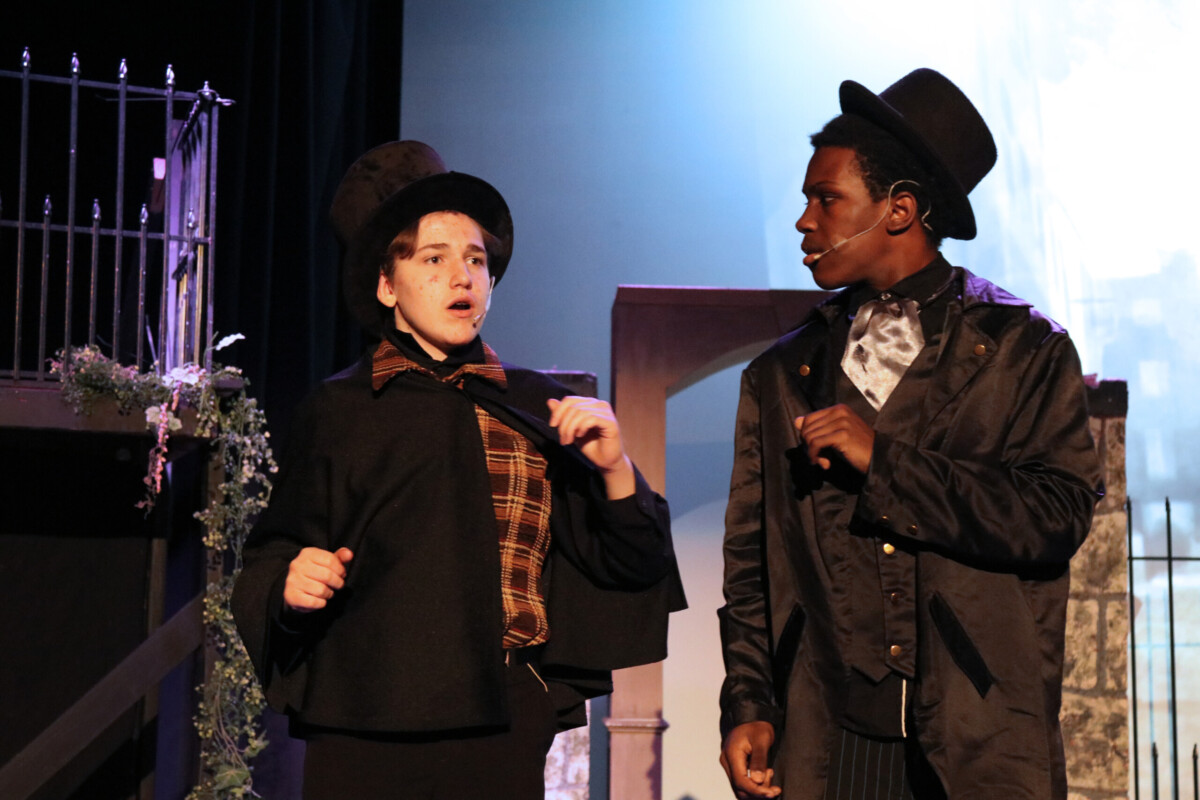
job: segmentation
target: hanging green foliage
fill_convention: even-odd
[[[242,548],[256,516],[267,504],[271,489],[270,475],[277,469],[270,446],[265,414],[246,393],[247,382],[238,368],[214,366],[210,371],[189,363],[160,376],[112,361],[94,347],[70,348],[52,363],[52,372],[60,378],[63,399],[77,414],[90,414],[99,400],[115,400],[120,414],[144,413],[148,428],[156,434],[145,479],[146,494],[138,505],[149,513],[159,495],[172,435],[182,430],[181,409],[190,408],[196,412],[195,437],[207,439],[223,465],[223,481],[209,490],[208,506],[194,516],[204,525],[204,540],[210,572],[222,576],[208,584],[204,604],[204,619],[209,650],[215,657],[213,668],[202,686],[195,726],[200,740],[200,776],[187,800],[220,800],[255,796],[250,761],[267,746],[260,719],[266,703],[246,651],[236,631],[230,605],[233,582],[242,566]],[[235,335],[224,338],[213,350],[218,350],[243,337]]]

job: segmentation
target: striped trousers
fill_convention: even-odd
[[[945,800],[946,796],[936,775],[925,759],[915,739],[881,739],[860,735],[842,728],[840,739],[836,739],[830,757],[825,800]]]

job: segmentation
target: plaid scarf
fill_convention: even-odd
[[[545,603],[539,587],[544,562],[550,543],[549,521],[551,506],[550,486],[546,478],[546,461],[526,438],[489,414],[476,403],[475,411],[484,448],[499,538],[504,647],[519,647],[545,643],[549,634]],[[484,362],[464,364],[444,377],[410,359],[385,337],[374,354],[372,370],[372,386],[378,392],[395,376],[404,372],[417,372],[460,388],[466,376],[474,374],[503,388],[508,384],[500,359],[491,348],[483,344]]]

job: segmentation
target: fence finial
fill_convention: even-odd
[[[141,209],[139,216],[139,222],[142,227],[145,227],[147,224],[149,219],[149,215],[146,203],[143,203]]]
[[[118,71],[118,77],[121,82],[125,82],[127,80],[128,70],[126,59],[123,58],[120,63]]]
[[[78,75],[80,71],[80,63],[76,53],[72,54],[71,66],[72,74],[74,75]]]
[[[52,208],[51,197],[49,193],[45,197],[43,211],[44,217],[48,218],[51,214]]]
[[[175,74],[173,70],[173,66],[170,64],[168,64],[166,72],[166,86],[169,88],[173,88],[175,85]]]
[[[31,67],[31,57],[30,52],[28,47],[25,47],[22,58],[22,67],[23,71],[28,72]]]
[[[101,217],[101,211],[99,203],[98,198],[94,198],[92,213],[92,218],[94,222],[99,222]]]

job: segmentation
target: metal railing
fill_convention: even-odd
[[[1192,648],[1200,645],[1198,641],[1178,642],[1176,622],[1176,566],[1200,561],[1200,557],[1176,555],[1170,499],[1164,501],[1166,555],[1135,555],[1132,500],[1126,503],[1127,520],[1129,612],[1131,731],[1131,758],[1133,798],[1141,799],[1140,761],[1139,654],[1143,655],[1147,667],[1146,684],[1150,697],[1146,699],[1150,745],[1151,792],[1153,800],[1160,800],[1160,767],[1159,726],[1155,719],[1155,710],[1160,701],[1154,697],[1156,654],[1166,653],[1165,671],[1167,724],[1167,739],[1170,776],[1170,799],[1180,800],[1182,791],[1180,762],[1184,755],[1179,745],[1180,695],[1177,667],[1177,654],[1181,648]],[[1165,642],[1155,631],[1164,626],[1164,620],[1155,624],[1150,593],[1143,599],[1136,594],[1135,565],[1165,565]],[[1192,799],[1200,800],[1200,748],[1193,742],[1190,753]],[[1145,641],[1139,642],[1137,634],[1139,610],[1144,618]],[[1193,678],[1192,687],[1200,682]]]
[[[87,281],[86,342],[118,361],[162,372],[187,361],[211,366],[210,345],[213,334],[213,270],[216,242],[218,110],[232,102],[221,97],[205,83],[199,92],[176,91],[174,70],[168,65],[162,89],[129,84],[127,63],[122,60],[115,83],[82,79],[79,58],[72,57],[69,78],[32,73],[30,51],[23,51],[20,71],[0,70],[0,82],[19,87],[19,140],[16,218],[0,195],[0,264],[13,269],[11,364],[0,363],[0,378],[16,381],[49,381],[48,360],[58,349],[53,340],[61,330],[61,347],[84,345],[81,278]],[[78,223],[79,136],[91,134],[102,139],[100,131],[82,130],[80,90],[87,90],[103,103],[116,103],[114,206],[106,212],[96,196],[86,225]],[[47,192],[39,210],[29,207],[30,132],[44,136],[47,124],[54,125],[53,85],[68,88],[68,142],[65,164],[66,201],[64,214],[59,197]],[[142,204],[136,225],[127,224],[127,143],[131,102],[162,102],[162,150],[155,153],[151,198]],[[127,299],[136,304],[136,323],[131,325],[131,310],[123,306]],[[0,119],[17,120],[18,115],[0,107]],[[186,103],[188,114],[176,119],[175,110]],[[0,163],[11,163],[11,153],[2,153]],[[36,307],[29,293],[37,290]],[[122,341],[122,331],[135,342]],[[30,102],[35,93],[41,105]],[[80,267],[86,256],[87,273]]]

